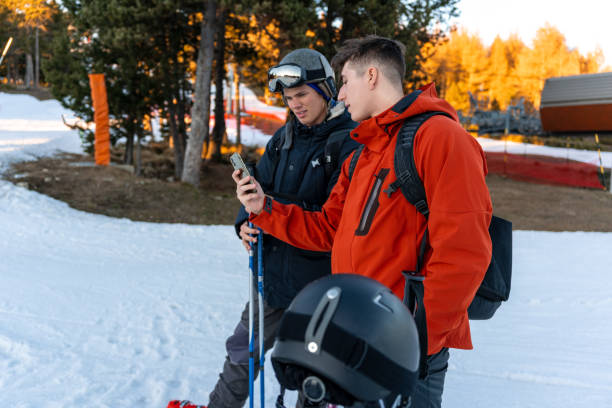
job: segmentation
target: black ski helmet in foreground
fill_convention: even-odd
[[[417,330],[410,311],[387,287],[369,278],[352,274],[335,274],[313,281],[297,295],[283,315],[271,358],[275,373],[281,385],[288,389],[302,391],[311,402],[325,402],[347,406],[359,403],[374,402],[395,395],[410,396],[417,381],[419,360],[419,347]]]

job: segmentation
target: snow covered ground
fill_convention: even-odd
[[[224,358],[224,339],[231,331],[248,296],[246,254],[230,226],[197,226],[143,223],[80,212],[47,197],[0,180],[0,405],[19,408],[74,407],[164,407],[169,399],[186,398],[206,404]],[[611,233],[514,231],[514,277],[511,298],[491,321],[471,323],[475,351],[452,351],[444,396],[445,408],[535,407],[612,407],[612,322]],[[52,152],[57,148],[78,152],[78,136],[56,124],[62,109],[54,102],[41,103],[25,97],[0,93],[0,161],[6,163]],[[268,361],[266,377],[267,405],[272,408],[278,390]],[[33,118],[46,121],[42,130],[33,130]],[[25,131],[14,124],[20,119],[29,120]]]
[[[30,95],[22,95],[8,94],[0,92],[0,172],[2,172],[10,162],[21,160],[31,160],[41,156],[53,154],[59,150],[73,152],[82,152],[80,140],[76,131],[69,130],[63,123],[61,119],[62,114],[69,119],[73,116],[72,112],[65,110],[56,100],[40,101]]]

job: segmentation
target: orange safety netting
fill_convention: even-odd
[[[101,165],[106,165],[110,164],[110,145],[109,122],[109,114],[105,84],[104,79],[104,74],[89,74],[90,83],[94,114],[94,119],[96,127],[95,132],[95,142],[94,147],[96,164]]]
[[[514,179],[524,181],[580,187],[599,189],[604,189],[599,177],[600,170],[598,166],[592,164],[554,157],[537,155],[521,155],[505,153],[501,153],[485,152],[486,156],[489,173],[506,175]]]

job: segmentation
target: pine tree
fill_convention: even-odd
[[[565,36],[555,27],[547,24],[536,32],[532,48],[527,48],[520,54],[516,72],[522,81],[521,88],[521,94],[535,107],[539,106],[541,94],[545,79],[556,76],[576,75],[581,73],[581,66],[580,55],[577,50],[567,47]]]
[[[493,42],[490,47],[484,47],[480,38],[463,30],[452,32],[448,41],[436,46],[430,45],[423,48],[422,53],[428,56],[423,66],[427,79],[435,81],[439,88],[440,94],[459,110],[466,110],[470,107],[468,92],[477,96],[482,104],[481,108],[503,110],[523,98],[527,109],[534,109],[538,107],[544,80],[548,77],[597,72],[600,68],[602,61],[601,51],[582,56],[577,50],[569,48],[562,33],[554,27],[545,24],[538,32],[531,47],[526,46],[515,33],[504,40],[498,37]]]
[[[423,80],[423,74],[421,68],[424,58],[422,51],[426,44],[436,44],[445,38],[445,27],[450,17],[457,15],[456,5],[459,0],[317,0],[316,5],[316,10],[320,11],[320,21],[316,33],[315,47],[329,58],[334,56],[336,48],[344,41],[350,38],[361,37],[372,34],[392,38],[402,42],[406,47],[406,75],[407,85],[410,89]]]
[[[91,119],[92,115],[87,74],[95,72],[105,73],[109,107],[112,120],[111,137],[112,143],[123,137],[127,140],[124,161],[132,165],[141,141],[148,133],[143,124],[153,111],[160,110],[168,119],[176,150],[175,160],[177,169],[181,168],[183,157],[181,148],[184,144],[186,130],[185,119],[190,101],[189,65],[195,53],[196,32],[193,15],[196,13],[189,9],[195,2],[157,0],[144,4],[127,0],[117,0],[111,4],[102,0],[94,0],[84,3],[73,0],[65,0],[64,4],[72,28],[55,39],[53,51],[54,59],[44,66],[50,80],[52,92],[67,107],[75,111],[85,119]],[[137,156],[136,163],[138,169],[140,163]],[[70,66],[69,75],[64,71]]]
[[[225,39],[226,33],[227,9],[223,8],[218,11],[217,16],[215,55],[215,103],[214,107],[215,119],[212,135],[212,150],[210,154],[211,159],[217,161],[221,161],[221,145],[226,134],[224,96],[224,84],[226,77],[225,61],[226,51],[226,43]]]

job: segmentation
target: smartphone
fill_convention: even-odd
[[[235,170],[242,170],[241,173],[241,179],[251,176],[239,153],[235,152],[230,156],[230,160]]]
[[[235,152],[230,156],[230,160],[232,164],[234,169],[236,170],[240,169],[241,171],[241,179],[243,179],[250,176],[250,174],[239,153]],[[252,189],[247,192],[252,193],[256,192],[257,191]]]

